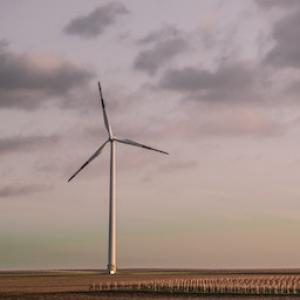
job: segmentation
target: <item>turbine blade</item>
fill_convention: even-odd
[[[103,145],[101,145],[91,157],[76,171],[68,180],[69,183],[81,170],[82,170],[93,160],[100,154],[105,146],[108,142],[107,140]]]
[[[99,93],[102,106],[103,114],[104,123],[107,130],[110,138],[112,138],[113,135],[112,134],[111,126],[110,125],[107,114],[104,100],[102,93],[102,90],[100,82],[98,82]]]
[[[116,138],[115,140],[118,142],[125,144],[131,145],[134,146],[143,148],[154,151],[162,153],[167,155],[170,153],[157,149],[156,149],[152,147],[139,143],[129,139],[120,139]]]

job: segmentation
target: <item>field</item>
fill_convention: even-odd
[[[238,270],[234,271],[188,270],[122,270],[118,275],[108,276],[103,272],[90,270],[68,271],[62,270],[58,271],[12,272],[0,272],[0,295],[2,299],[95,299],[130,299],[135,298],[152,299],[157,295],[163,295],[163,299],[172,299],[176,297],[199,296],[220,295],[224,296],[241,295],[250,295],[255,296],[259,295],[278,296],[283,295],[300,296],[300,270]]]

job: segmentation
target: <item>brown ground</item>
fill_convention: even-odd
[[[118,274],[111,276],[99,271],[66,271],[24,272],[0,272],[0,299],[31,299],[35,300],[40,299],[55,299],[59,300],[78,299],[91,299],[95,300],[99,299],[132,299],[134,295],[126,294],[120,294],[115,298],[115,293],[100,293],[90,292],[91,286],[103,283],[114,282],[124,282],[128,283],[132,282],[158,280],[175,279],[193,279],[226,277],[227,278],[272,278],[276,277],[280,278],[290,276],[300,280],[300,270],[282,270],[278,271],[270,270],[259,271],[255,270],[249,271],[201,271],[189,270],[185,271],[163,270],[123,270]],[[154,295],[144,295],[142,299],[153,299]],[[169,297],[166,295],[163,299],[174,299],[174,295]]]

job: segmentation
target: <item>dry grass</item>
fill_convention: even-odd
[[[103,273],[90,271],[88,272],[49,272],[17,273],[0,273],[0,296],[5,297],[15,297],[23,295],[24,300],[26,295],[43,295],[46,300],[49,293],[60,295],[61,299],[67,299],[67,295],[72,293],[77,295],[78,299],[87,299],[94,294],[100,294],[109,292],[126,293],[157,293],[174,294],[229,295],[300,295],[300,273],[274,273],[254,272],[250,273],[236,272],[228,272],[172,271],[157,271],[123,272],[113,276],[109,276]]]
[[[300,295],[300,276],[296,275],[286,275],[282,276],[274,275],[243,275],[219,276],[214,276],[202,277],[196,276],[188,279],[172,278],[168,279],[148,280],[120,281],[108,281],[93,283],[89,288],[90,291],[115,291],[144,292],[167,293],[177,293],[181,294],[185,293],[192,294],[226,294],[249,295]]]

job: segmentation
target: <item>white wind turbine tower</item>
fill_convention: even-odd
[[[103,113],[104,123],[108,134],[108,138],[84,164],[68,179],[68,183],[82,170],[93,160],[101,153],[106,144],[110,143],[110,180],[109,203],[109,232],[108,255],[108,261],[107,270],[109,274],[116,274],[116,157],[115,159],[116,144],[117,142],[125,144],[139,147],[159,152],[164,154],[168,154],[167,152],[156,149],[142,144],[129,139],[121,139],[114,136],[111,128],[106,110],[101,88],[100,81],[98,84]]]

